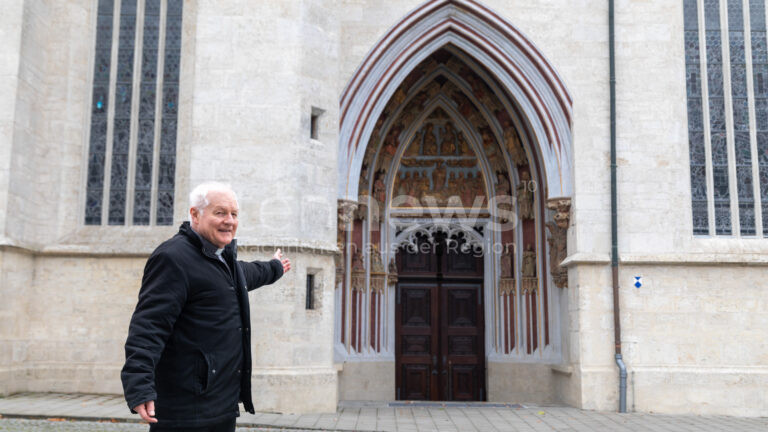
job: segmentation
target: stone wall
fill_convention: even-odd
[[[339,376],[339,396],[340,400],[394,400],[396,397],[395,361],[363,361],[361,362],[345,362]]]

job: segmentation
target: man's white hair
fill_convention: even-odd
[[[197,186],[190,192],[189,199],[190,208],[195,208],[202,213],[205,207],[207,207],[210,203],[207,196],[211,192],[224,192],[231,193],[237,203],[237,197],[230,184],[218,182],[205,182]]]

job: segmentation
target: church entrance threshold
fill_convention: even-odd
[[[399,279],[396,295],[396,395],[398,400],[453,401],[485,401],[485,375],[483,297],[483,258],[471,250],[462,253],[457,239],[447,242],[437,238],[434,244],[422,243],[414,254],[403,249],[397,255]]]

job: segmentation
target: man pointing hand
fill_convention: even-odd
[[[137,305],[131,320],[125,346],[126,361],[121,374],[127,406],[150,424],[150,431],[182,430],[200,432],[235,431],[235,418],[239,415],[238,402],[242,402],[246,411],[254,413],[251,395],[251,339],[248,291],[273,283],[291,269],[291,263],[278,249],[270,261],[238,262],[235,236],[238,225],[239,208],[236,196],[229,186],[221,183],[204,183],[195,188],[190,195],[190,221],[183,223],[175,236],[161,244],[151,255],[146,263]]]

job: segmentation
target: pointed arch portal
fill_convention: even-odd
[[[339,197],[340,201],[339,243],[343,252],[337,262],[335,351],[341,360],[391,361],[392,377],[371,385],[382,389],[394,383],[393,398],[483,400],[500,396],[498,373],[526,374],[517,366],[560,360],[559,293],[551,290],[568,284],[559,262],[564,256],[567,215],[549,205],[571,196],[571,99],[560,77],[533,44],[504,19],[474,0],[431,0],[414,9],[387,32],[365,58],[341,96]],[[415,255],[403,249],[404,244],[429,246]],[[453,251],[450,246],[464,242],[477,252]],[[490,370],[492,360],[506,366]],[[426,235],[429,241],[414,240],[416,235]]]
[[[342,94],[340,106],[341,114],[339,157],[341,161],[338,190],[339,198],[355,200],[358,196],[357,183],[361,171],[365,149],[373,131],[376,121],[400,84],[413,69],[434,52],[450,44],[459,48],[493,75],[513,102],[523,121],[533,149],[540,155],[546,181],[546,198],[570,197],[572,193],[572,157],[571,124],[572,100],[560,76],[535,45],[510,23],[483,5],[473,0],[432,0],[423,4],[408,14],[381,38],[359,66]]]

